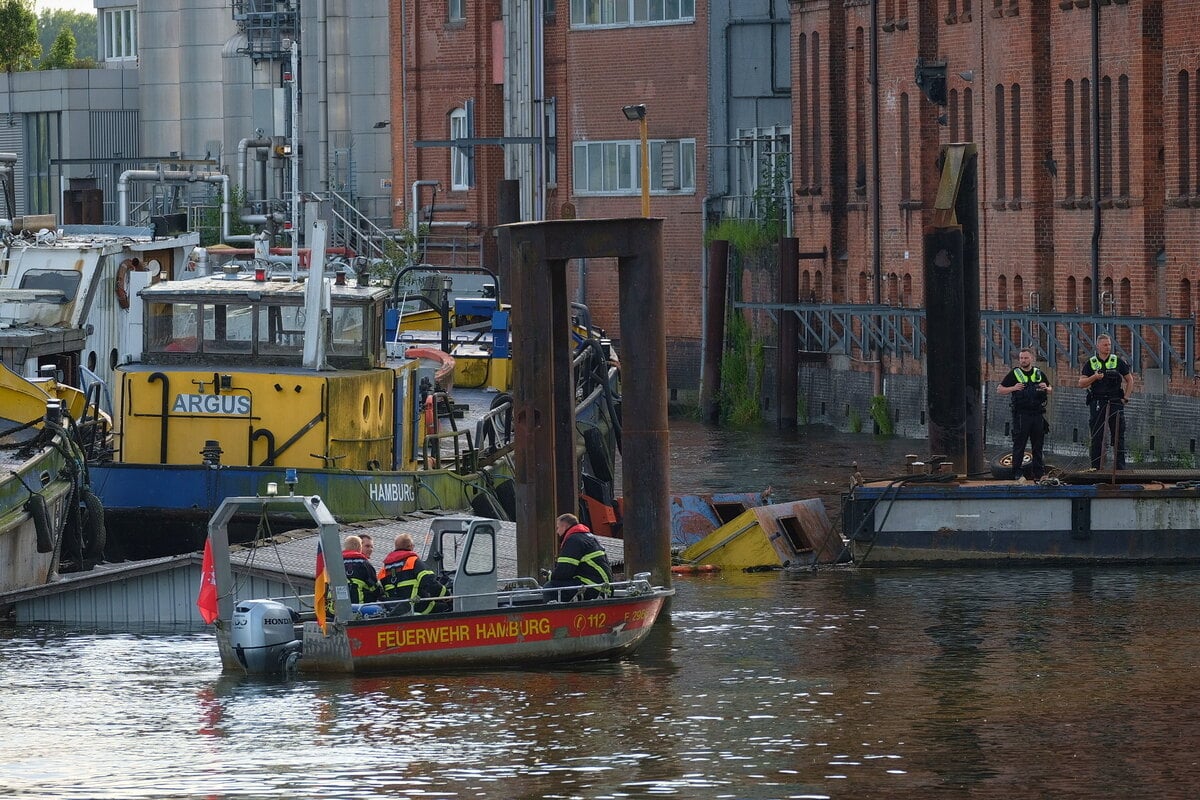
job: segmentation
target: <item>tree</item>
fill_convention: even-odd
[[[40,57],[42,50],[38,39],[37,18],[33,8],[33,0],[0,0],[0,68],[9,73],[33,69],[33,62]]]
[[[76,41],[71,28],[62,28],[57,35],[47,56],[42,60],[40,68],[44,70],[49,69],[68,69],[74,67],[76,60]]]
[[[95,14],[78,12],[62,9],[44,10],[39,14],[37,23],[39,39],[43,52],[48,53],[60,32],[65,28],[70,28],[76,40],[76,58],[80,61],[94,61],[98,58],[97,41],[97,18]]]

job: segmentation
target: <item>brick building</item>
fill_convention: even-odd
[[[792,0],[794,175],[797,189],[796,228],[803,250],[829,248],[830,260],[815,267],[802,265],[801,297],[811,289],[819,301],[923,306],[923,229],[929,224],[938,182],[937,155],[942,144],[972,140],[979,148],[981,306],[985,309],[1070,314],[1191,318],[1196,300],[1197,229],[1200,222],[1200,78],[1200,6],[1188,0]],[[945,105],[932,103],[913,80],[916,63],[945,66]],[[1163,375],[1143,375],[1150,389],[1196,393],[1195,380],[1178,364]],[[1183,334],[1176,328],[1172,344],[1183,354]],[[1094,231],[1098,233],[1098,260],[1092,258]]]
[[[672,385],[695,384],[698,375],[703,209],[707,179],[705,161],[708,91],[708,49],[707,4],[684,0],[660,3],[643,0],[549,0],[539,3],[498,0],[421,3],[392,1],[391,36],[394,54],[392,115],[395,185],[405,188],[396,194],[395,225],[409,224],[414,181],[436,181],[442,184],[434,200],[431,185],[418,187],[418,212],[425,221],[433,204],[435,232],[453,231],[478,237],[485,265],[496,266],[493,227],[500,222],[504,180],[517,181],[521,220],[638,216],[640,212],[640,124],[625,117],[622,107],[645,103],[650,154],[651,216],[663,217]],[[615,263],[592,260],[571,265],[571,291],[590,306],[594,321],[619,340]],[[524,298],[506,298],[519,307]]]

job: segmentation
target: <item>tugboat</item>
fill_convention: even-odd
[[[428,509],[460,510],[513,519],[511,400],[493,387],[445,391],[436,378],[442,362],[430,366],[423,347],[413,353],[385,336],[392,290],[338,277],[299,282],[258,269],[185,280],[160,280],[139,290],[133,325],[142,336],[129,358],[114,369],[114,444],[111,460],[92,465],[93,486],[105,504],[112,549],[120,556],[147,557],[197,550],[203,540],[204,525],[224,497],[261,494],[280,470],[296,469],[299,492],[320,495],[334,516],[342,523],[393,517]],[[601,347],[580,347],[577,420],[581,428],[601,430],[602,442],[615,444],[612,405],[618,375]],[[276,530],[310,523],[282,509],[265,520]],[[314,244],[310,275],[324,275],[323,248]],[[490,342],[492,349],[508,348],[506,329]],[[311,242],[323,241],[323,222],[316,222]]]

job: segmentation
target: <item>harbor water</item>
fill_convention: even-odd
[[[211,634],[201,631],[107,632],[25,627],[0,631],[0,797],[45,798],[925,798],[930,797],[1187,798],[1200,792],[1200,690],[1194,677],[1200,658],[1200,568],[896,570],[833,568],[803,573],[731,573],[679,578],[672,611],[636,656],[624,661],[545,670],[392,677],[255,680],[222,675]],[[835,502],[851,457],[880,474],[914,444],[825,432],[732,434],[672,421],[673,491],[773,489],[779,500],[822,494]]]

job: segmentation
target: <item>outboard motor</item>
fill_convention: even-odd
[[[293,610],[283,604],[272,600],[256,599],[238,602],[232,617],[231,643],[238,659],[247,672],[254,674],[287,674],[293,668],[301,653],[302,642],[296,635],[297,616]]]

